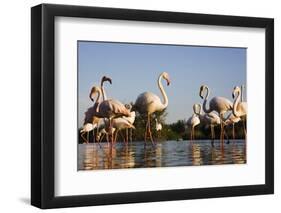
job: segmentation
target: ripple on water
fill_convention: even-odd
[[[78,144],[78,170],[85,170],[109,169],[132,168],[164,167],[187,166],[211,165],[234,164],[242,164],[246,163],[245,154],[246,150],[244,140],[236,140],[222,146],[219,141],[216,141],[214,147],[211,146],[210,141],[204,140],[206,141],[196,141],[191,144],[189,141],[167,141],[156,144],[155,149],[149,144],[144,148],[144,142],[133,142],[128,144],[127,146],[123,143],[116,143],[115,146],[110,146],[106,143],[96,144]]]

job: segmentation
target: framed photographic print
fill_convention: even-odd
[[[43,4],[31,8],[32,91],[31,190],[31,204],[41,208],[52,208],[190,199],[249,195],[270,194],[274,191],[274,20],[269,18],[246,17],[108,8]]]

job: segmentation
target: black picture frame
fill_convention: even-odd
[[[31,124],[31,204],[43,209],[50,208],[69,207],[114,204],[147,202],[177,200],[187,199],[210,198],[267,194],[274,194],[274,20],[270,18],[245,17],[172,12],[108,8],[96,7],[42,4],[31,8]],[[57,16],[71,17],[94,18],[139,21],[154,22],[192,24],[245,27],[258,28],[264,28],[266,33],[265,64],[266,105],[265,152],[265,184],[257,185],[235,186],[216,187],[212,188],[185,189],[154,191],[84,195],[62,196],[56,197],[54,194],[55,185],[54,156],[55,108],[54,67],[55,51],[54,36],[54,21]]]

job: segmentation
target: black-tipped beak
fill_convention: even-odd
[[[232,94],[232,98],[234,99],[235,98],[235,94],[233,92]]]
[[[102,82],[107,81],[111,84],[112,84],[112,79],[108,77],[104,76],[103,75]]]
[[[169,81],[171,80],[167,80],[167,86],[169,86],[171,82]]]
[[[111,84],[112,84],[112,79],[110,78],[105,79]]]

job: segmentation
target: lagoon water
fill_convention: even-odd
[[[235,164],[242,164],[246,163],[246,151],[245,140],[230,140],[229,144],[225,143],[222,145],[219,141],[215,141],[214,147],[211,146],[211,142],[208,140],[198,140],[191,143],[188,141],[170,141],[158,142],[154,149],[150,142],[145,147],[143,142],[129,142],[127,146],[125,143],[118,142],[113,146],[111,146],[106,143],[102,143],[78,144],[78,170],[116,169],[125,168],[136,168],[159,167],[191,166],[208,165]]]

